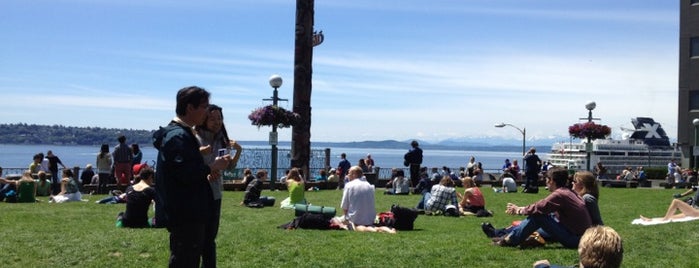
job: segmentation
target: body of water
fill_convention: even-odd
[[[0,165],[4,168],[28,168],[34,154],[41,152],[45,154],[48,150],[52,150],[54,154],[58,156],[67,167],[77,166],[84,168],[86,164],[95,165],[96,157],[99,151],[99,146],[70,146],[48,145],[16,145],[0,144]],[[470,157],[474,156],[477,162],[481,162],[486,172],[492,172],[501,168],[505,159],[518,159],[521,163],[521,151],[511,152],[477,151],[451,150],[423,150],[423,166],[432,167],[439,167],[446,166],[453,169],[466,166]],[[409,149],[383,149],[361,148],[338,148],[331,148],[331,156],[330,163],[332,167],[336,167],[340,159],[340,153],[347,153],[347,159],[354,165],[358,164],[359,159],[371,154],[377,166],[382,168],[403,167],[403,156]],[[142,147],[143,161],[151,163],[157,159],[157,149],[150,147]],[[260,146],[248,147],[243,143],[243,148],[270,148]],[[547,154],[539,153],[540,158],[547,159]],[[547,152],[550,148],[541,148],[540,151]],[[312,148],[316,150],[325,148]],[[114,145],[110,145],[112,150]],[[287,167],[279,167],[283,169]]]

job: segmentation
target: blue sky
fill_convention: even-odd
[[[453,138],[496,136],[521,140],[521,135],[516,129],[492,127],[501,121],[527,129],[527,138],[567,136],[567,127],[588,116],[584,106],[589,100],[598,103],[592,114],[619,134],[619,127],[630,127],[631,117],[650,116],[662,124],[672,139],[676,136],[679,11],[677,0],[561,1],[556,0],[370,1],[315,0],[315,29],[325,32],[325,42],[314,48],[311,141],[414,140],[436,141]],[[281,107],[292,108],[295,1],[269,0],[138,1],[76,0],[5,0],[0,3],[0,92],[2,99],[0,122],[117,128],[155,129],[174,117],[175,92],[184,86],[198,85],[212,92],[211,102],[224,107],[225,123],[232,139],[266,141],[270,128],[252,126],[246,116],[273,94],[267,78],[276,73],[285,79],[278,96],[291,100]],[[291,129],[280,129],[279,140],[290,140]]]

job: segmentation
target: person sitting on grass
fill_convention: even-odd
[[[0,178],[0,183],[5,184],[2,190],[7,190],[3,194],[3,198],[5,198],[5,195],[11,191],[14,191],[16,194],[16,203],[29,203],[36,202],[36,191],[37,185],[31,175],[30,171],[28,170],[24,172],[19,180],[8,180],[4,178]],[[0,167],[0,175],[2,170]]]
[[[248,185],[251,181],[255,179],[254,175],[252,174],[252,170],[248,168],[247,168],[243,170],[243,185]]]
[[[686,203],[695,207],[697,207],[697,203],[699,202],[699,186],[692,186],[691,188],[686,191],[682,193],[678,193],[673,195],[674,198],[681,198],[685,196],[690,195],[693,193],[695,193],[694,197],[690,197],[685,200]]]
[[[552,168],[547,172],[546,181],[547,189],[552,192],[545,198],[527,206],[521,207],[511,203],[507,204],[506,213],[512,215],[526,215],[527,217],[507,235],[493,238],[494,245],[503,246],[518,246],[536,231],[546,240],[559,242],[566,248],[577,248],[580,238],[587,228],[592,227],[592,221],[583,200],[573,191],[565,186],[568,181],[568,174],[566,169],[560,168]]]
[[[597,181],[595,177],[592,172],[586,171],[580,171],[576,172],[573,178],[573,183],[572,187],[575,192],[584,200],[587,210],[590,215],[592,222],[593,226],[600,225],[604,225],[600,212],[598,204],[599,192]]]
[[[261,192],[263,188],[263,183],[267,178],[267,171],[263,169],[256,172],[256,178],[251,181],[247,186],[244,197],[244,199],[240,204],[249,207],[258,208],[266,206],[273,206],[275,201],[274,197],[261,196]]]
[[[517,185],[514,179],[512,174],[508,173],[503,173],[502,178],[502,190],[500,191],[507,193],[517,193],[518,189]]]
[[[485,200],[483,195],[479,188],[476,185],[475,181],[469,177],[463,179],[463,184],[465,188],[463,196],[457,192],[457,197],[462,201],[459,203],[460,213],[465,216],[470,215],[476,215],[480,213],[488,213],[485,209]],[[478,212],[480,211],[486,211],[484,212]]]
[[[339,180],[339,175],[337,173],[335,168],[331,168],[328,176],[327,181],[333,183],[337,183]]]
[[[289,172],[286,180],[287,188],[290,196],[283,200],[280,205],[282,209],[293,209],[296,204],[306,204],[305,193],[305,182],[300,173],[298,168],[292,168]]]
[[[153,222],[148,220],[148,214],[149,206],[156,201],[156,191],[151,185],[153,182],[154,174],[154,170],[148,167],[140,169],[140,172],[136,178],[137,183],[133,185],[128,186],[125,192],[126,198],[126,208],[125,212],[120,212],[117,217],[116,227],[142,228],[154,226]]]
[[[375,227],[374,222],[376,217],[375,198],[375,187],[367,182],[362,170],[359,166],[354,166],[349,169],[347,176],[349,181],[345,184],[341,202],[341,207],[343,211],[341,222],[346,225],[348,229],[363,232],[380,232],[395,233],[395,229],[384,226]]]
[[[394,173],[393,179],[386,185],[388,189],[383,194],[390,195],[408,195],[410,190],[410,179],[405,177],[404,171],[401,169],[396,169]]]
[[[455,190],[453,181],[449,175],[444,175],[440,181],[438,185],[434,185],[429,193],[428,193],[423,196],[424,200],[426,214],[430,215],[434,213],[439,214],[443,214],[446,210],[448,205],[452,205],[458,207],[457,195]]]
[[[51,194],[51,182],[48,178],[47,174],[43,171],[39,171],[37,174],[38,179],[37,183],[37,187],[36,196],[50,196]]]
[[[413,194],[418,194],[423,195],[430,192],[433,185],[430,177],[424,171],[420,173],[420,179],[413,189]],[[423,202],[422,206],[418,205],[419,209],[424,209],[424,204]]]
[[[16,181],[17,195],[17,203],[33,203],[37,201],[36,199],[37,183],[32,177],[31,173],[29,171],[25,171],[20,179]]]
[[[319,175],[314,178],[315,181],[320,182],[324,182],[328,180],[328,174],[326,170],[325,169],[321,169],[319,172]]]
[[[578,248],[579,260],[579,265],[573,267],[596,268],[616,268],[620,267],[623,260],[623,242],[621,237],[615,230],[610,227],[604,226],[596,226],[587,229],[581,238]],[[533,268],[541,268],[562,267],[557,265],[551,265],[548,260],[539,260],[533,264]]]
[[[91,164],[87,164],[85,168],[82,172],[80,176],[80,179],[82,188],[83,190],[85,186],[91,184],[92,180],[92,178],[95,174]]]
[[[63,169],[61,182],[60,188],[60,192],[56,195],[49,198],[49,202],[54,203],[61,203],[73,201],[81,201],[81,195],[78,184],[74,177],[73,173],[71,169]]]
[[[15,192],[16,188],[13,180],[7,180],[6,178],[2,177],[1,178],[3,169],[0,166],[0,202],[4,201],[7,196],[9,195],[13,195],[17,192]]]

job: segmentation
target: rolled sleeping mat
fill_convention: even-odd
[[[295,204],[295,216],[299,216],[305,214],[303,213],[321,214],[328,218],[334,217],[336,214],[336,209],[333,207],[318,206],[314,205],[299,204]]]

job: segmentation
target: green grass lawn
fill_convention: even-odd
[[[504,214],[506,202],[525,205],[544,197],[547,193],[544,189],[538,194],[495,194],[486,185],[483,189],[488,208],[496,212],[493,218],[427,216],[421,215],[416,219],[414,231],[401,231],[394,235],[379,233],[361,233],[345,231],[293,230],[281,230],[276,227],[293,219],[293,211],[273,207],[254,209],[238,206],[244,192],[225,192],[221,222],[218,238],[218,262],[220,267],[450,267],[460,266],[481,267],[530,267],[533,262],[540,259],[549,259],[552,263],[571,265],[577,263],[577,251],[563,248],[558,244],[549,244],[545,247],[525,250],[492,246],[480,229],[481,222],[489,221],[499,228],[521,218]],[[2,231],[0,242],[1,267],[165,267],[168,260],[168,232],[164,229],[118,229],[113,226],[116,214],[124,209],[124,205],[98,205],[93,202],[105,196],[83,196],[91,202],[56,204],[43,203],[29,204],[0,203],[0,227]],[[699,245],[698,221],[650,226],[631,225],[630,222],[640,214],[657,217],[663,216],[673,194],[683,190],[602,188],[600,206],[605,223],[618,231],[624,240],[624,267],[696,267],[696,249]],[[377,211],[387,211],[393,203],[411,207],[418,203],[419,196],[385,196],[379,190],[376,195]],[[305,193],[311,204],[340,207],[341,191],[325,190]],[[275,196],[278,202],[286,196],[286,192],[266,192],[262,194]]]

